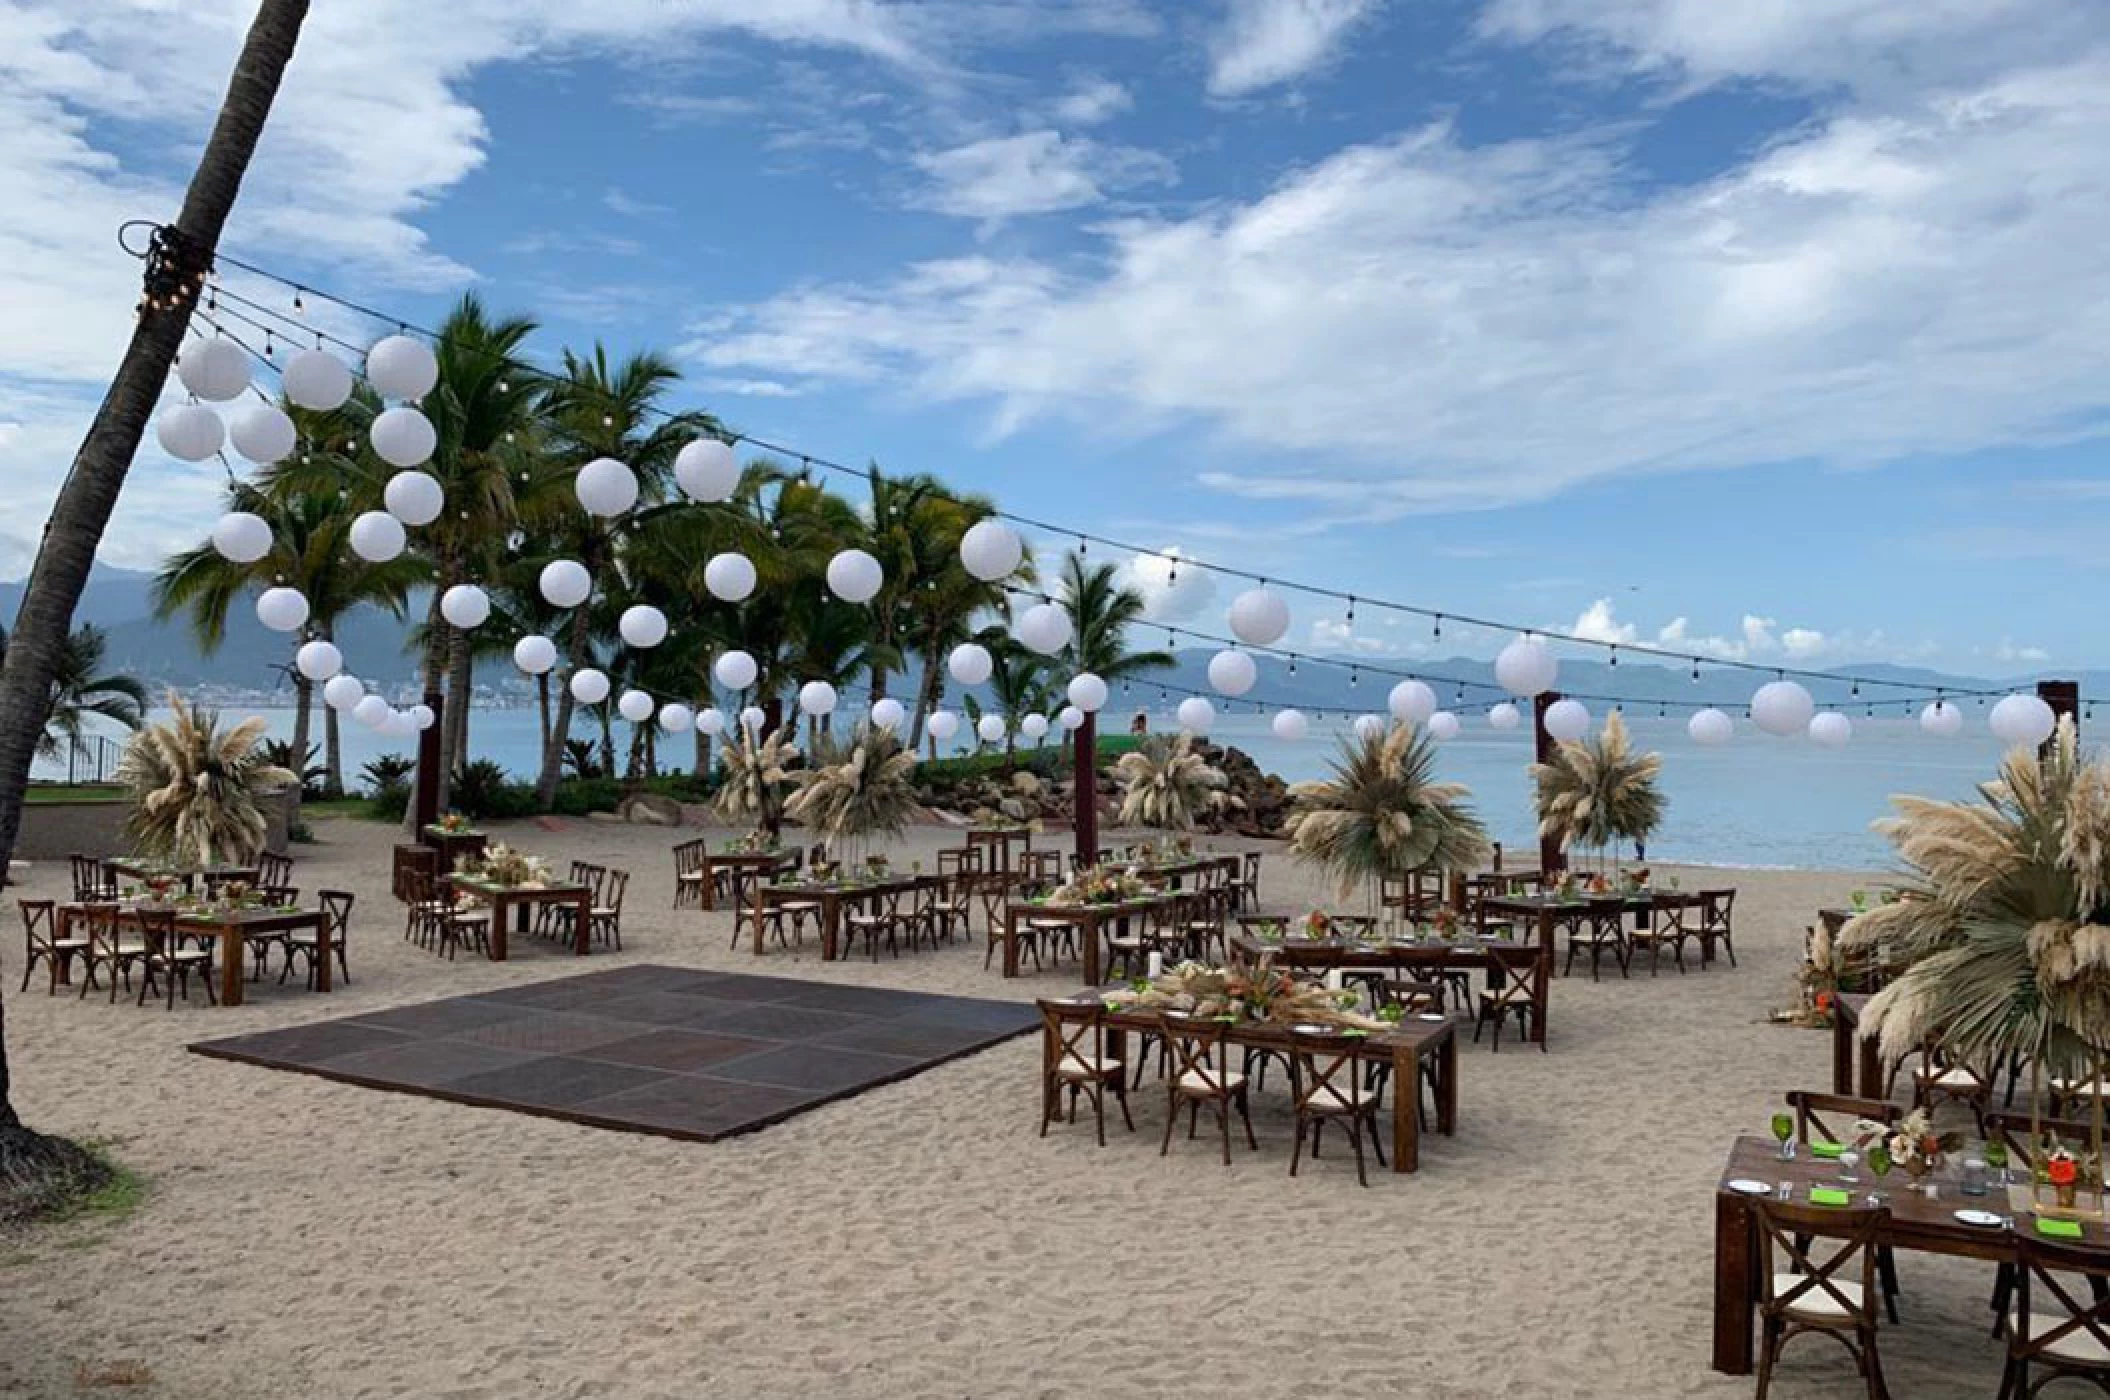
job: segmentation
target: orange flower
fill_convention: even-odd
[[[1832,994],[1827,991],[1818,991],[1815,996],[1814,1003],[1817,1010],[1826,1012],[1830,1009],[1832,1001]]]
[[[2047,1164],[2046,1171],[2047,1178],[2052,1184],[2061,1186],[2073,1184],[2077,1180],[2078,1170],[2076,1161],[2069,1157],[2060,1156],[2051,1158]]]

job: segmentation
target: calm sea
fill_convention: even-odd
[[[1975,719],[1964,734],[1950,740],[1925,736],[1914,721],[1856,719],[1852,743],[1833,751],[1799,740],[1772,740],[1743,725],[1735,742],[1717,749],[1691,744],[1679,719],[1640,718],[1630,722],[1638,744],[1661,751],[1668,820],[1649,851],[1654,858],[1729,865],[1810,868],[1879,867],[1891,864],[1890,847],[1868,829],[1896,793],[1964,799],[1995,770],[2000,747]],[[1535,846],[1527,772],[1529,735],[1494,733],[1482,725],[1440,747],[1439,776],[1466,784],[1492,834],[1519,853]],[[1263,716],[1219,718],[1214,737],[1248,752],[1262,768],[1292,781],[1322,776],[1344,724],[1317,726],[1308,740],[1287,743],[1273,737]],[[472,719],[472,750],[523,777],[532,776],[539,758],[533,710],[479,710]],[[343,726],[347,778],[378,753],[414,751],[405,740],[384,740],[353,722]],[[662,759],[684,766],[693,752],[688,736],[662,743]],[[277,736],[291,735],[291,710],[260,710]],[[1164,716],[1153,727],[1171,727]]]

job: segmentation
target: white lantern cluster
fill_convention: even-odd
[[[830,715],[836,709],[839,699],[836,689],[830,683],[816,680],[805,683],[800,689],[797,700],[800,711],[809,716],[818,717]]]
[[[1807,732],[1811,740],[1821,746],[1834,748],[1842,747],[1850,740],[1852,727],[1850,719],[1842,712],[1826,710],[1815,714],[1809,723]]]
[[[1213,726],[1216,716],[1215,708],[1206,698],[1193,696],[1182,700],[1176,710],[1177,719],[1184,732],[1198,737],[1207,735]]]
[[[1527,699],[1552,689],[1558,674],[1558,660],[1544,643],[1536,638],[1524,637],[1511,642],[1497,655],[1494,668],[1496,681],[1509,693]]]
[[[704,577],[705,588],[713,596],[725,602],[742,602],[753,593],[757,584],[757,573],[753,564],[744,554],[725,552],[713,556],[706,562]]]
[[[594,668],[581,668],[573,673],[569,682],[569,690],[576,702],[586,705],[597,705],[605,701],[611,690],[610,680],[604,672]]]
[[[1290,623],[1289,607],[1283,598],[1262,586],[1241,592],[1231,603],[1228,614],[1228,621],[1233,634],[1240,642],[1252,647],[1267,647],[1275,644],[1287,633]]]
[[[1455,739],[1459,736],[1462,726],[1458,716],[1448,711],[1437,711],[1429,716],[1426,727],[1430,736],[1439,741],[1447,741]]]
[[[870,724],[877,730],[899,733],[906,719],[906,709],[900,701],[888,696],[874,702],[869,713]]]
[[[695,715],[695,723],[697,730],[708,736],[716,736],[724,732],[726,725],[726,716],[715,707],[706,707]]]
[[[676,702],[670,702],[659,707],[658,722],[662,731],[669,734],[687,733],[695,724],[695,715],[689,706]]]
[[[962,564],[969,574],[981,581],[992,582],[1006,578],[1017,570],[1023,562],[1023,544],[1016,532],[997,520],[983,520],[970,527],[962,536],[959,551]]]
[[[1002,742],[1006,737],[1008,731],[1004,720],[1000,715],[986,714],[977,721],[976,734],[983,743],[992,745]]]
[[[295,664],[301,675],[311,681],[327,682],[341,672],[343,663],[341,651],[330,641],[317,639],[305,643],[296,651]]]
[[[1504,701],[1491,706],[1487,716],[1490,727],[1497,731],[1513,731],[1520,727],[1522,718],[1520,710],[1514,703]]]
[[[1067,611],[1057,604],[1045,601],[1028,609],[1018,619],[1015,629],[1016,635],[1021,644],[1040,655],[1051,655],[1061,650],[1071,639],[1071,622]]]
[[[216,552],[231,562],[247,564],[259,561],[271,551],[273,540],[270,525],[261,517],[250,512],[235,511],[224,514],[211,530],[211,542]]]
[[[1750,704],[1752,721],[1764,732],[1778,736],[1789,736],[1806,732],[1815,713],[1814,701],[1807,689],[1795,681],[1780,679],[1761,686],[1753,695]]]
[[[535,634],[530,634],[520,638],[514,645],[513,658],[517,668],[528,675],[542,675],[553,669],[558,657],[558,650],[553,640],[546,636]]]
[[[1581,740],[1590,728],[1591,716],[1586,706],[1572,698],[1563,698],[1548,706],[1542,721],[1547,734],[1559,741],[1572,742]]]
[[[1924,732],[1941,737],[1950,737],[1960,732],[1964,722],[1964,717],[1961,708],[1943,699],[1938,698],[1921,709],[1918,722]]]
[[[1245,694],[1253,688],[1258,678],[1257,664],[1251,654],[1235,649],[1225,649],[1214,654],[1208,663],[1207,674],[1211,686],[1221,694],[1234,698]]]
[[[1089,715],[1103,709],[1109,697],[1109,689],[1106,682],[1095,673],[1083,672],[1072,678],[1065,689],[1068,702],[1082,713]]]
[[[543,600],[558,609],[573,609],[584,603],[591,594],[591,576],[583,564],[575,560],[561,558],[552,560],[543,566],[538,576],[538,590]]]
[[[611,457],[598,457],[580,467],[574,478],[574,490],[581,507],[593,516],[606,518],[620,516],[634,507],[640,494],[636,475],[627,464]]]
[[[739,720],[742,729],[751,735],[759,736],[767,718],[766,712],[760,706],[750,705],[740,711]]]
[[[719,685],[729,690],[744,690],[753,685],[758,675],[758,666],[753,656],[742,650],[735,649],[726,651],[719,656],[713,666],[713,674]]]
[[[1065,731],[1076,731],[1082,727],[1087,717],[1084,711],[1075,704],[1063,706],[1057,715],[1058,722]]]
[[[246,410],[234,419],[228,436],[236,451],[245,458],[260,465],[271,465],[290,455],[297,445],[298,435],[292,419],[275,405],[259,404]]]
[[[1417,726],[1426,723],[1437,710],[1438,700],[1432,688],[1420,680],[1408,679],[1395,684],[1388,695],[1388,708],[1391,715],[1400,722]]]
[[[884,574],[881,564],[874,556],[864,550],[852,548],[840,551],[833,556],[826,567],[825,578],[828,588],[836,597],[853,604],[868,604],[878,593],[883,584]]]
[[[1270,722],[1271,731],[1276,738],[1288,741],[1299,741],[1307,737],[1309,730],[1309,721],[1301,711],[1294,708],[1286,708],[1275,713]]]
[[[442,616],[450,625],[463,630],[472,630],[488,619],[491,609],[490,599],[483,589],[473,584],[458,584],[448,588],[441,596],[440,609]]]
[[[1687,721],[1688,736],[1695,742],[1704,746],[1718,746],[1729,742],[1733,734],[1733,722],[1730,716],[1720,709],[1709,707],[1697,711]]]
[[[731,446],[714,438],[700,438],[686,444],[675,457],[674,472],[677,485],[691,500],[706,504],[726,501],[732,496],[738,485],[740,470],[736,454]]]
[[[627,645],[634,648],[647,649],[660,645],[668,635],[669,625],[665,615],[658,607],[639,603],[624,610],[618,621],[619,634]]]
[[[957,736],[960,726],[960,717],[952,711],[941,709],[932,712],[927,718],[925,728],[932,739],[940,743],[948,742]]]
[[[429,461],[437,445],[436,428],[419,409],[400,404],[376,415],[369,429],[369,439],[376,454],[391,465],[400,468],[416,468]]]
[[[1019,732],[1027,739],[1037,741],[1046,735],[1050,726],[1046,716],[1038,713],[1029,713],[1021,719],[1019,725]]]
[[[366,511],[355,517],[348,531],[349,544],[354,553],[367,562],[384,563],[398,558],[407,546],[407,535],[403,523],[394,515],[386,511]]]
[[[622,718],[631,723],[642,723],[653,717],[656,707],[653,697],[647,692],[637,689],[626,689],[619,698],[617,708]]]
[[[264,590],[256,599],[255,610],[259,622],[268,629],[280,632],[295,632],[305,625],[310,614],[310,603],[298,589],[285,586],[276,586]]]
[[[948,657],[948,673],[954,681],[963,686],[975,686],[987,682],[993,671],[993,659],[987,649],[976,643],[964,643],[953,648]]]
[[[300,407],[321,412],[335,411],[349,401],[353,390],[353,380],[350,370],[332,354],[319,349],[301,350],[290,358],[281,374],[281,388],[289,400]]]
[[[1353,731],[1359,739],[1369,742],[1379,739],[1387,732],[1387,722],[1383,717],[1375,714],[1365,714],[1357,717],[1353,724]]]
[[[415,527],[427,525],[436,520],[444,507],[444,493],[438,480],[423,471],[405,470],[392,475],[384,487],[383,506],[404,525]]]
[[[365,695],[364,685],[358,678],[348,673],[341,672],[324,683],[323,700],[332,709],[343,712],[353,709]]]
[[[177,371],[179,380],[188,391],[199,399],[211,402],[228,402],[237,398],[249,387],[251,380],[249,356],[238,344],[223,337],[216,336],[187,345],[178,358]]]
[[[2042,698],[2033,694],[2019,693],[2006,696],[1995,703],[1988,715],[1989,726],[1996,737],[2009,746],[2036,746],[2049,739],[2056,728],[2056,714]]]
[[[225,429],[219,414],[201,404],[177,404],[163,411],[156,420],[156,438],[163,451],[178,460],[190,462],[202,461],[219,451],[225,440]]]
[[[369,349],[366,360],[366,377],[373,390],[385,399],[419,400],[437,385],[438,365],[433,350],[421,340],[406,334],[394,334],[379,340]]]

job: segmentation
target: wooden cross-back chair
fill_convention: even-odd
[[[260,854],[258,860],[258,881],[261,886],[280,886],[292,884],[293,861],[287,856],[266,851]]]
[[[695,838],[675,845],[672,849],[675,872],[673,907],[677,909],[701,905],[702,900],[708,845],[708,838]],[[714,896],[723,891],[713,890]]]
[[[1535,946],[1494,944],[1487,947],[1489,960],[1489,985],[1480,990],[1476,1009],[1475,1042],[1479,1041],[1483,1029],[1491,1023],[1494,1029],[1493,1050],[1498,1053],[1503,1027],[1512,1016],[1518,1020],[1522,1033],[1529,1036],[1536,1027],[1540,1050],[1547,1049],[1542,1009],[1534,992],[1539,952]]]
[[[1043,1020],[1043,1097],[1040,1135],[1046,1137],[1048,1125],[1059,1117],[1063,1090],[1069,1091],[1070,1121],[1074,1123],[1079,1095],[1089,1098],[1093,1106],[1099,1144],[1105,1146],[1105,1094],[1110,1091],[1116,1096],[1125,1124],[1132,1133],[1135,1127],[1128,1108],[1125,1066],[1119,1057],[1109,1057],[1104,1005],[1096,1002],[1082,1003],[1041,999],[1037,1004]]]
[[[2071,1118],[1994,1113],[1985,1116],[1985,1137],[1988,1144],[1998,1144],[2008,1152],[2013,1167],[2025,1173],[2033,1170],[2040,1143],[2046,1136],[2076,1147],[2094,1143],[2094,1124],[2089,1121]],[[1997,1338],[2008,1333],[2009,1302],[2013,1296],[2018,1276],[2016,1263],[2004,1261],[1999,1265],[1990,1306],[1995,1315],[1991,1335]],[[2101,1277],[2089,1280],[2098,1297],[2110,1297],[2110,1288]]]
[[[1229,1068],[1226,1046],[1228,1024],[1213,1018],[1198,1018],[1168,1010],[1161,1015],[1161,1037],[1172,1058],[1172,1071],[1167,1078],[1167,1118],[1160,1156],[1167,1155],[1181,1104],[1188,1108],[1190,1141],[1196,1134],[1199,1110],[1206,1103],[1219,1119],[1224,1165],[1231,1161],[1229,1116],[1234,1107],[1241,1119],[1250,1149],[1258,1151],[1249,1114],[1247,1074]]]
[[[1856,1121],[1864,1120],[1893,1125],[1904,1115],[1901,1105],[1885,1100],[1871,1099],[1811,1091],[1796,1090],[1787,1093],[1785,1099],[1796,1117],[1795,1141],[1808,1145],[1813,1130],[1824,1143],[1846,1142]]]
[[[1732,914],[1737,890],[1730,888],[1698,891],[1698,922],[1693,931],[1702,946],[1705,956],[1711,959],[1714,945],[1719,942],[1733,968],[1737,965],[1733,941]]]
[[[1888,1400],[1877,1347],[1877,1235],[1889,1218],[1887,1208],[1831,1208],[1762,1198],[1751,1201],[1761,1230],[1760,1305],[1762,1340],[1757,1387],[1759,1400],[1767,1395],[1774,1366],[1787,1342],[1804,1333],[1828,1336],[1844,1345],[1864,1379],[1870,1400]],[[1776,1267],[1776,1251],[1785,1257],[1786,1268]]]
[[[1297,1134],[1289,1174],[1297,1176],[1307,1129],[1310,1134],[1314,1159],[1318,1159],[1322,1131],[1328,1121],[1344,1126],[1355,1154],[1359,1184],[1368,1186],[1363,1140],[1366,1132],[1380,1167],[1386,1165],[1377,1120],[1382,1094],[1360,1074],[1359,1050],[1363,1039],[1340,1032],[1315,1032],[1292,1028],[1290,1036]]]
[[[208,1001],[216,1003],[212,977],[213,948],[209,945],[189,946],[178,932],[175,909],[139,909],[134,914],[143,947],[138,959],[143,973],[137,1004],[143,1006],[149,994],[163,993],[167,1009],[172,1011],[179,986],[184,1000],[188,1001],[188,979],[194,970],[201,975]]]
[[[50,995],[56,995],[62,974],[70,977],[72,958],[85,953],[88,946],[86,938],[70,931],[63,939],[58,932],[55,900],[19,900],[25,931],[25,957],[21,991],[26,992],[34,970],[41,958],[47,965]]]
[[[2067,1378],[2086,1379],[2110,1394],[2110,1253],[2098,1248],[2051,1241],[2025,1232],[2017,1236],[2017,1299],[2001,1396],[2030,1400],[2054,1381]],[[2084,1305],[2071,1290],[2076,1279],[2086,1279],[2092,1299]],[[2030,1375],[2033,1366],[2043,1371],[2033,1382]]]
[[[81,903],[111,900],[117,897],[117,882],[101,860],[80,854],[73,854],[68,856],[71,872],[74,902]]]

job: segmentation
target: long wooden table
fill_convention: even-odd
[[[784,871],[797,867],[802,859],[795,849],[777,849],[762,851],[738,851],[704,852],[700,869],[702,880],[699,908],[708,912],[717,909],[713,878],[720,869],[732,872],[736,890],[744,874],[761,883]]]
[[[1429,941],[1285,938],[1269,940],[1249,933],[1233,934],[1228,945],[1234,956],[1252,962],[1269,955],[1279,965],[1308,970],[1419,971],[1486,968],[1495,979],[1506,975],[1500,952],[1527,949],[1533,953],[1533,1022],[1531,1040],[1542,1040],[1550,995],[1552,952],[1550,945],[1526,944],[1480,937],[1451,941]]]
[[[1743,1178],[1775,1185],[1790,1182],[1795,1202],[1807,1203],[1810,1185],[1839,1185],[1839,1164],[1802,1153],[1790,1162],[1780,1160],[1776,1143],[1749,1135],[1735,1140],[1717,1187],[1715,1222],[1715,1270],[1713,1308],[1713,1369],[1729,1374],[1749,1375],[1754,1364],[1754,1328],[1763,1251],[1752,1199],[1727,1188],[1729,1180]],[[1893,1173],[1883,1185],[1891,1217],[1876,1239],[1896,1249],[2012,1263],[2016,1256],[2016,1236],[2006,1229],[1964,1225],[1953,1216],[1956,1209],[1971,1206],[2014,1217],[2017,1229],[2032,1229],[2031,1219],[2014,1198],[2028,1195],[2026,1186],[2003,1198],[1998,1187],[1985,1198],[1962,1197],[1953,1180],[1943,1181],[1934,1200],[1906,1189],[1903,1173]],[[2110,1238],[2100,1220],[2084,1221],[2080,1244],[2102,1248]],[[1852,1190],[1858,1204],[1874,1186],[1874,1174],[1863,1169]]]
[[[144,858],[128,857],[105,858],[101,863],[107,873],[143,884],[154,879],[168,879],[190,892],[201,879],[209,886],[238,881],[254,884],[258,877],[258,866],[217,865],[179,869],[166,868]]]
[[[905,894],[932,884],[943,885],[942,876],[916,873],[857,881],[777,883],[756,882],[751,898],[752,952],[759,957],[764,951],[763,915],[770,906],[809,900],[818,906],[821,929],[823,961],[831,961],[848,954],[841,941],[842,920],[845,910],[877,897]]]
[[[1885,1098],[1884,1071],[1878,1039],[1861,1035],[1861,1017],[1873,994],[1839,993],[1834,996],[1832,1012],[1832,1087],[1835,1094],[1875,1099]]]
[[[334,949],[329,921],[320,909],[266,907],[245,909],[205,909],[179,912],[176,921],[178,932],[195,937],[210,936],[217,940],[220,978],[219,998],[221,1005],[241,1006],[245,999],[246,941],[252,936],[270,935],[312,928],[317,935],[315,990],[325,993],[331,992]],[[73,919],[83,916],[83,904],[60,905],[57,920],[59,938],[69,937]],[[139,904],[120,904],[119,920],[138,926]],[[61,986],[70,983],[62,970],[56,980]]]
[[[1159,893],[1116,902],[1062,904],[1013,901],[1006,905],[1002,927],[1003,947],[1003,977],[1014,978],[1020,975],[1018,937],[1020,920],[1044,919],[1069,925],[1079,930],[1084,982],[1095,987],[1102,981],[1102,934],[1109,924],[1124,930],[1130,920],[1159,910],[1179,896]]]
[[[573,952],[580,957],[591,953],[592,890],[584,883],[558,882],[535,885],[501,885],[456,873],[446,878],[452,888],[472,893],[484,899],[491,908],[486,951],[490,961],[508,961],[510,931],[527,932],[529,907],[546,904],[569,905],[573,915]]]
[[[1389,1063],[1393,1070],[1391,1170],[1401,1174],[1418,1171],[1420,1143],[1419,1076],[1425,1064],[1429,1067],[1434,1091],[1436,1131],[1445,1137],[1454,1135],[1457,1109],[1457,1050],[1454,1028],[1447,1018],[1426,1019],[1409,1017],[1391,1029],[1370,1033],[1356,1052],[1360,1058]],[[1157,1011],[1143,1008],[1108,1009],[1108,1056],[1126,1061],[1126,1031],[1158,1032],[1162,1023]],[[1288,1053],[1293,1037],[1287,1028],[1271,1022],[1231,1022],[1225,1038],[1229,1044]],[[1123,987],[1090,988],[1065,999],[1081,1004],[1103,1002],[1109,993],[1128,990]],[[1044,1062],[1057,1051],[1052,1039],[1043,1035]]]

